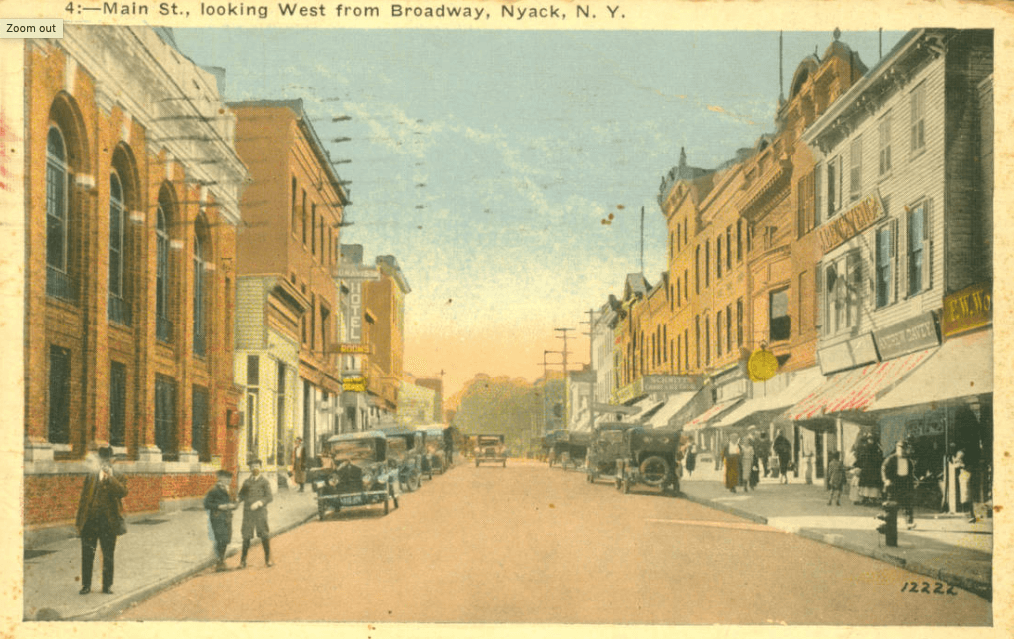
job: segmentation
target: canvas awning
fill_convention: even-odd
[[[741,422],[752,417],[759,417],[765,414],[776,414],[797,403],[818,389],[826,380],[818,366],[801,371],[796,372],[787,386],[778,392],[748,400],[734,410],[730,411],[713,425],[717,427],[728,427],[737,425]]]
[[[870,411],[888,410],[945,401],[974,395],[989,394],[993,393],[993,340],[992,329],[949,339],[924,363],[903,381],[869,406]]]
[[[665,404],[645,422],[651,428],[665,428],[680,409],[684,407],[696,394],[696,392],[690,392],[686,393],[678,393],[667,398]]]
[[[931,356],[939,347],[934,347],[882,362],[872,364],[833,375],[820,387],[790,408],[784,416],[793,421],[813,419],[837,413],[849,411],[863,412],[884,393],[890,390]]]
[[[742,397],[737,399],[726,400],[715,404],[704,412],[683,426],[683,431],[697,430],[701,429],[709,425],[709,422],[719,417],[739,404],[744,401]]]
[[[663,403],[650,397],[645,397],[635,403],[631,406],[638,409],[636,413],[622,415],[619,421],[626,423],[639,423],[644,415],[662,404]]]

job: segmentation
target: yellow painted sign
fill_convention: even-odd
[[[779,365],[777,359],[772,352],[764,349],[758,349],[752,353],[748,361],[747,365],[749,376],[752,381],[764,381],[773,377],[777,372]]]

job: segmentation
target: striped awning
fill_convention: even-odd
[[[863,412],[880,396],[892,388],[925,361],[938,348],[935,347],[904,356],[836,374],[812,393],[790,408],[784,416],[793,421],[812,419],[847,411]]]
[[[743,401],[745,398],[737,398],[718,402],[701,414],[683,426],[683,430],[687,431],[692,430],[698,430],[707,426],[709,422],[717,418]]]

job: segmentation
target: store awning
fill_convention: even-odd
[[[993,340],[992,329],[953,338],[944,343],[928,360],[902,382],[871,404],[868,410],[887,410],[945,401],[975,395],[993,393]]]
[[[664,405],[653,415],[646,421],[646,425],[652,428],[665,428],[680,409],[684,407],[696,394],[696,392],[689,392],[687,393],[679,393],[668,397]]]
[[[751,417],[759,417],[765,414],[779,413],[799,402],[810,395],[820,387],[826,380],[818,366],[801,371],[796,372],[787,386],[778,392],[748,400],[734,410],[730,411],[713,425],[717,427],[725,427],[734,426]]]
[[[631,406],[639,410],[635,413],[622,415],[619,421],[626,423],[639,423],[644,415],[662,404],[663,403],[650,397],[644,397]]]
[[[870,405],[911,373],[938,349],[934,347],[890,360],[835,374],[815,391],[793,406],[786,413],[787,418],[794,421],[811,419],[846,411],[867,411]]]
[[[737,399],[726,400],[715,404],[704,412],[683,426],[683,431],[698,430],[708,426],[710,421],[719,417],[739,404],[743,402],[743,398],[735,398]]]

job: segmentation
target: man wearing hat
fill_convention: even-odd
[[[210,530],[215,547],[215,552],[218,559],[216,571],[226,571],[225,560],[225,554],[232,535],[232,511],[238,506],[232,500],[229,494],[229,487],[232,477],[232,473],[226,470],[218,470],[217,475],[217,482],[207,494],[204,500],[204,508],[208,510]]]
[[[266,478],[260,474],[261,462],[258,458],[249,462],[251,474],[244,482],[239,492],[238,496],[244,505],[243,518],[241,532],[243,541],[240,568],[245,568],[247,556],[252,539],[255,533],[260,538],[264,550],[265,564],[269,567],[273,565],[270,555],[269,528],[266,507],[273,499],[270,484]]]
[[[113,452],[110,447],[101,447],[98,451],[99,463],[98,468],[86,476],[76,517],[76,527],[82,543],[82,586],[80,591],[82,595],[90,593],[96,545],[101,545],[103,559],[102,590],[103,594],[113,594],[111,589],[114,573],[114,558],[116,539],[121,530],[122,511],[121,500],[128,494],[124,478],[114,472],[112,466]]]
[[[882,465],[882,476],[888,497],[898,503],[899,509],[905,511],[908,529],[915,528],[914,517],[915,464],[912,458],[912,446],[909,440],[898,440],[896,447],[896,452],[886,458]]]

